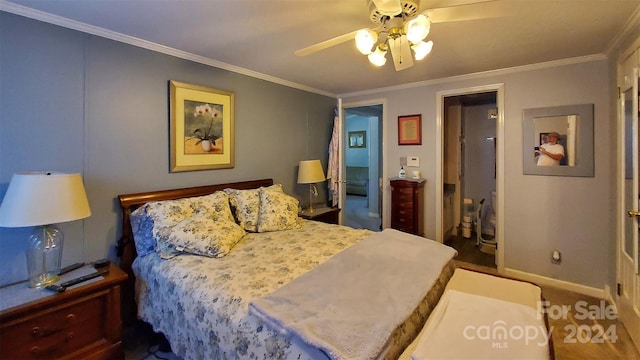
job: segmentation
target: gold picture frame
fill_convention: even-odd
[[[422,145],[421,136],[421,116],[419,113],[418,115],[414,115],[398,116],[398,145]]]
[[[170,81],[170,172],[179,172],[230,168],[234,168],[234,93],[227,91],[175,81]]]
[[[348,131],[348,136],[349,148],[366,148],[366,131]]]

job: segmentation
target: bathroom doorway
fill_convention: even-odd
[[[343,224],[355,228],[367,229],[375,231],[380,231],[382,227],[382,194],[379,186],[383,161],[382,139],[383,104],[344,107],[344,156],[346,188],[346,195],[342,211],[343,217]]]
[[[485,91],[444,97],[443,142],[443,242],[459,250],[457,259],[470,263],[493,268],[497,268],[496,253],[496,199],[498,122],[497,91]]]

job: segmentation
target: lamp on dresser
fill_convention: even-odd
[[[301,184],[309,184],[310,187],[309,192],[309,208],[306,210],[310,213],[314,213],[313,204],[313,198],[318,196],[318,192],[315,183],[324,182],[326,179],[320,160],[306,160],[304,161],[300,161],[299,165],[298,180],[297,182]]]
[[[29,286],[33,288],[40,288],[59,280],[64,238],[61,230],[57,228],[54,224],[82,219],[91,215],[86,194],[80,174],[71,174],[51,172],[30,172],[14,174],[0,207],[0,227],[21,227],[36,226],[28,240],[27,259]]]

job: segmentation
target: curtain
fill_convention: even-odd
[[[329,146],[328,153],[328,167],[327,172],[329,201],[331,201],[332,206],[336,206],[338,204],[339,190],[339,142],[340,132],[339,119],[336,108],[334,111],[334,122],[332,135]]]

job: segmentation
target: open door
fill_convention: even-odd
[[[382,184],[384,184],[383,173],[384,164],[383,133],[384,104],[380,101],[369,101],[359,103],[343,104],[341,114],[343,147],[341,147],[342,179],[343,188],[341,194],[342,224],[352,227],[378,231],[382,229],[384,194]]]
[[[637,348],[640,348],[640,286],[639,237],[640,203],[639,193],[640,187],[639,176],[639,142],[638,105],[640,93],[638,88],[639,80],[640,57],[638,49],[634,50],[619,67],[618,83],[620,91],[618,122],[620,133],[618,137],[619,142],[618,161],[621,167],[618,175],[619,185],[618,198],[619,210],[618,214],[617,269],[617,278],[618,286],[616,300],[620,319],[627,329]]]

